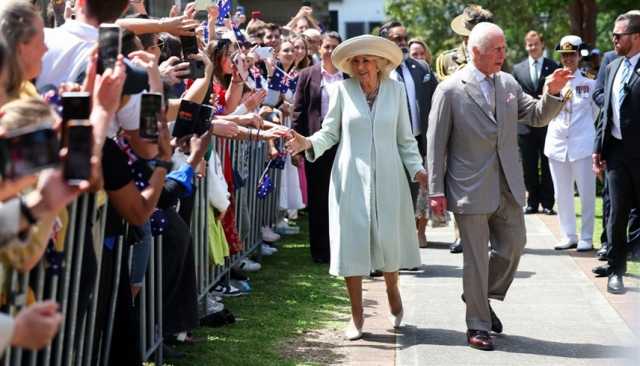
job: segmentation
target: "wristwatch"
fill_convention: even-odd
[[[169,160],[170,161],[159,160],[161,159],[156,159],[155,162],[155,168],[159,168],[157,167],[163,168],[168,172],[170,172],[171,171],[173,166],[173,162]]]

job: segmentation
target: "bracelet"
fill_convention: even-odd
[[[27,205],[22,196],[19,199],[20,212],[26,219],[29,224],[32,225],[36,224],[38,220],[37,220],[32,211]]]

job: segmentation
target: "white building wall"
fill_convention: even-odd
[[[384,7],[384,0],[338,0],[329,2],[329,11],[338,11],[338,31],[345,40],[347,36],[346,22],[365,22],[365,32],[369,33],[370,29],[369,23],[384,23],[385,18]]]

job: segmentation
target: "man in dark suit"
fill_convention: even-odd
[[[596,138],[593,157],[593,167],[596,174],[601,174],[605,169],[611,205],[607,226],[607,231],[610,248],[608,255],[609,275],[607,289],[609,293],[620,294],[625,292],[622,275],[626,272],[626,263],[628,251],[627,240],[627,229],[630,210],[634,207],[640,207],[640,143],[640,103],[633,103],[640,99],[640,13],[632,11],[621,15],[616,19],[612,38],[616,52],[620,57],[610,63],[605,69],[604,96],[603,111]]]
[[[426,134],[432,96],[437,85],[437,80],[435,75],[428,64],[420,62],[408,57],[408,38],[406,29],[400,22],[392,21],[385,24],[380,28],[379,35],[392,41],[402,49],[405,59],[397,69],[391,72],[390,77],[404,84],[407,97],[407,101],[413,134],[416,139],[420,153],[423,159],[426,155]],[[425,231],[427,222],[425,218],[416,220],[417,232],[419,242],[426,243]],[[414,208],[416,203],[419,187],[418,183],[414,183],[409,179]]]
[[[525,185],[528,193],[526,214],[537,213],[541,204],[544,214],[554,215],[553,207],[555,202],[553,184],[549,169],[548,159],[543,153],[547,131],[547,127],[537,128],[532,128],[522,124],[518,124],[518,137],[523,166]],[[525,37],[525,44],[529,57],[513,67],[513,76],[526,93],[537,99],[542,95],[545,78],[560,66],[556,62],[548,58],[543,57],[544,45],[543,36],[534,31],[529,31]]]
[[[609,249],[606,227],[610,209],[610,203],[608,190],[608,186],[605,179],[603,179],[602,197],[603,203],[602,221],[603,231],[600,238],[602,246],[596,254],[600,260],[607,260],[607,253]],[[596,89],[593,95],[594,102],[601,108],[604,106],[604,88],[605,72],[608,65],[619,56],[614,51],[609,51],[604,54],[600,68],[597,75],[596,84]],[[640,250],[640,209],[635,208],[631,210],[629,221],[628,245],[635,254]],[[609,266],[597,266],[592,270],[598,277],[608,276]]]
[[[328,107],[330,84],[349,77],[338,71],[333,64],[331,58],[332,51],[342,42],[340,35],[335,32],[328,32],[323,35],[320,49],[321,63],[305,69],[300,73],[294,101],[293,126],[296,131],[304,136],[309,136],[321,129],[323,119]],[[312,259],[317,263],[329,263],[330,255],[329,239],[328,202],[330,175],[337,147],[336,145],[315,162],[305,162],[305,171],[307,179],[310,247]],[[298,156],[293,161],[297,162],[302,156]]]

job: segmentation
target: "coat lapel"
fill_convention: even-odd
[[[467,68],[465,77],[462,81],[464,84],[464,89],[471,98],[479,107],[486,116],[494,123],[496,123],[495,117],[493,115],[490,111],[490,107],[478,83],[469,68]],[[498,99],[496,95],[496,104],[498,104]]]
[[[310,100],[317,100],[322,97],[321,96],[321,86],[322,78],[321,69],[322,68],[318,67],[311,72],[310,94]]]
[[[605,91],[605,108],[610,108],[611,104],[611,99],[613,91],[613,82],[620,66],[624,58],[620,57],[611,62],[610,70],[610,74],[607,83]]]
[[[640,79],[640,60],[635,64],[637,65],[632,65],[632,72],[629,80],[627,84],[629,88],[632,88],[635,83]],[[627,93],[626,92],[625,96],[627,95],[631,93]]]
[[[505,110],[507,105],[506,101],[507,101],[506,89],[503,83],[503,79],[500,76],[501,72],[497,72],[494,77],[495,83],[495,89],[496,111],[496,123],[500,126],[502,118],[506,115]]]

